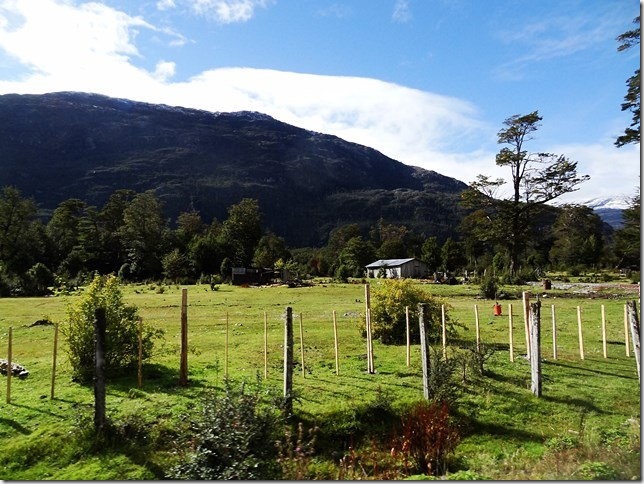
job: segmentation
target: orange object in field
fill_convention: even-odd
[[[494,316],[501,316],[502,314],[502,306],[497,303],[493,306],[494,314]]]

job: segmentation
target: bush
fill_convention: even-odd
[[[447,458],[455,449],[460,439],[459,433],[450,416],[449,406],[445,403],[421,401],[413,406],[403,419],[402,424],[402,436],[400,442],[400,449],[415,465],[416,471],[433,475],[443,475],[447,469]]]
[[[194,443],[194,449],[182,462],[171,470],[169,477],[175,479],[202,480],[235,480],[274,479],[280,478],[280,469],[277,460],[276,440],[278,424],[277,416],[261,406],[258,393],[246,393],[244,384],[240,390],[234,390],[229,380],[225,380],[223,394],[209,393],[204,400],[202,413],[199,420],[194,424],[194,433],[189,437]]]
[[[138,361],[138,323],[137,308],[124,304],[117,278],[113,276],[96,276],[90,284],[80,301],[67,309],[68,324],[61,328],[63,335],[67,338],[69,358],[75,380],[85,383],[92,381],[94,366],[94,312],[99,307],[105,308],[106,316],[105,368],[106,373],[116,373],[135,368]],[[155,330],[144,324],[142,338],[143,359],[149,358],[153,348],[153,339],[161,335],[161,330]]]
[[[371,322],[373,338],[378,339],[384,344],[400,344],[406,341],[406,313],[405,308],[409,306],[410,320],[410,335],[412,342],[419,343],[418,303],[428,303],[430,341],[439,341],[441,333],[441,303],[430,295],[414,285],[410,279],[385,279],[379,283],[377,288],[372,291],[371,298]],[[452,337],[455,333],[455,325],[446,313],[446,329]],[[362,331],[366,335],[364,318],[361,323]]]
[[[351,268],[344,264],[340,264],[336,269],[334,275],[335,279],[339,281],[344,283],[348,282],[349,277],[351,277],[352,273]]]
[[[603,462],[591,462],[593,461],[581,464],[571,477],[582,480],[619,480],[620,477],[617,471],[609,465]]]
[[[480,295],[486,299],[496,299],[499,291],[499,287],[497,278],[491,275],[486,274],[481,280],[480,285]]]

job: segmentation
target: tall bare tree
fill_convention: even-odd
[[[564,194],[577,190],[579,184],[587,180],[590,176],[577,174],[577,163],[564,156],[550,153],[529,153],[525,146],[540,126],[541,116],[535,111],[526,115],[514,115],[504,121],[504,128],[498,132],[498,143],[505,145],[496,156],[496,166],[509,167],[511,174],[511,194],[504,198],[497,198],[499,188],[507,182],[503,178],[493,179],[486,175],[479,175],[462,196],[465,207],[476,209],[465,219],[463,226],[480,239],[495,243],[506,250],[509,261],[509,273],[514,274],[518,268],[520,258],[526,248],[528,235],[534,223],[534,216],[540,207]]]

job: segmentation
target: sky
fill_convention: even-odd
[[[639,48],[618,53],[616,37],[630,28],[641,7],[638,0],[111,0],[89,2],[78,0],[0,0],[0,94],[82,91],[135,100],[216,111],[259,111],[294,125],[372,147],[405,164],[419,166],[470,183],[480,174],[510,179],[509,171],[496,166],[497,134],[506,118],[538,111],[543,122],[526,147],[530,152],[559,153],[577,162],[578,173],[592,177],[579,190],[559,198],[557,203],[578,203],[597,198],[632,198],[640,184],[640,144],[616,148],[613,142],[631,122],[631,113],[620,111],[628,80],[640,63]],[[510,194],[507,187],[498,196]]]

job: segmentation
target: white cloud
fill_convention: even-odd
[[[113,63],[123,62],[127,56],[137,56],[138,52],[134,41],[136,27],[152,28],[152,26],[139,17],[132,17],[98,3],[86,3],[76,7],[70,4],[57,2],[50,0],[31,0],[27,2],[17,0],[3,2],[0,13],[3,19],[0,31],[0,47],[23,64],[41,73],[50,74],[82,64],[86,64],[89,69],[94,68],[97,60]],[[9,12],[21,20],[12,23],[9,19]]]
[[[396,0],[392,17],[392,21],[399,23],[405,23],[411,21],[412,15],[408,0]]]
[[[162,11],[167,10],[174,8],[175,8],[176,4],[175,4],[174,0],[158,0],[156,4],[157,9]]]
[[[259,7],[266,7],[269,0],[192,0],[190,3],[194,11],[198,14],[213,18],[217,21],[224,24],[241,22],[245,22],[249,20],[254,16],[255,10]]]
[[[553,59],[570,56],[579,52],[592,49],[609,39],[613,39],[623,22],[623,18],[607,10],[603,16],[580,15],[577,11],[574,17],[553,15],[546,20],[538,21],[523,25],[513,25],[511,30],[499,30],[497,34],[501,41],[508,45],[516,45],[521,47],[521,55],[502,64],[495,71],[499,77],[510,80],[518,80],[522,79],[528,66]]]
[[[549,151],[564,154],[572,160],[578,162],[577,170],[579,174],[589,174],[592,178],[587,182],[582,184],[579,190],[561,198],[560,202],[573,202],[577,203],[595,198],[608,197],[616,197],[622,195],[632,196],[640,185],[640,145],[629,145],[621,148],[617,148],[611,145],[597,144],[590,145],[572,144],[553,146]]]
[[[156,79],[162,82],[164,82],[173,77],[176,71],[176,64],[173,62],[161,61],[157,63],[153,76]]]

